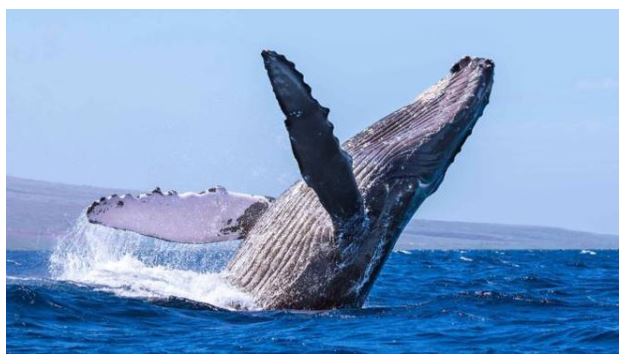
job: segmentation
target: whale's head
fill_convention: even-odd
[[[364,196],[368,227],[363,239],[351,239],[351,254],[346,254],[347,267],[355,267],[355,274],[366,267],[353,290],[364,300],[379,271],[402,231],[423,201],[437,190],[446,172],[487,105],[493,82],[494,64],[490,59],[465,57],[452,66],[448,75],[436,84],[419,95],[413,103],[394,112],[346,142],[345,147],[353,157],[354,169],[359,186]]]
[[[450,72],[445,78],[418,96],[415,102],[386,118],[375,135],[376,143],[384,153],[378,179],[385,187],[400,181],[415,183],[417,198],[430,196],[438,188],[447,170],[469,135],[488,102],[493,81],[494,63],[489,59],[465,57],[451,67]]]

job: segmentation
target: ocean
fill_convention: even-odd
[[[237,242],[202,245],[184,245],[159,241],[80,222],[71,233],[62,238],[54,251],[7,251],[7,353],[619,353],[618,250],[421,250],[392,252],[363,308],[320,311],[260,311],[249,297],[226,284],[220,273],[237,247]]]

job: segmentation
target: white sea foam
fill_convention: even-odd
[[[11,280],[12,281],[45,281],[45,279],[40,277],[31,277],[15,276],[7,275],[6,277],[7,281]]]
[[[234,242],[200,245],[178,244],[145,237],[134,233],[117,230],[89,223],[83,216],[76,223],[73,229],[65,236],[60,238],[57,246],[50,259],[51,276],[55,279],[90,285],[97,289],[125,297],[147,298],[154,299],[174,297],[187,299],[229,309],[255,310],[257,306],[251,297],[228,283],[222,270],[236,246]]]
[[[586,250],[582,250],[581,249],[580,254],[583,254],[596,255],[596,252],[594,251],[588,250],[584,249]]]

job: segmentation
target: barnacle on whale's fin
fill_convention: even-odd
[[[229,192],[223,187],[218,186],[199,193],[178,193],[172,190],[164,194],[158,186],[150,193],[136,196],[128,194],[122,196],[112,195],[93,202],[86,212],[89,222],[117,229],[131,231],[144,235],[170,241],[188,243],[207,243],[240,239],[245,237],[260,216],[266,211],[273,199],[267,197]]]
[[[364,217],[364,204],[353,173],[351,156],[343,150],[333,132],[333,126],[328,120],[329,109],[321,106],[311,95],[311,89],[304,81],[303,75],[296,69],[294,64],[276,52],[266,50],[261,53],[275,95],[282,111],[286,117],[285,124],[289,134],[293,152],[305,183],[315,191],[321,203],[330,215],[336,228],[341,228],[349,221],[353,222]]]

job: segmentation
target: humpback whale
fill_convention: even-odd
[[[399,236],[422,202],[437,190],[450,166],[488,103],[493,81],[494,64],[490,59],[465,57],[454,64],[445,77],[419,95],[413,102],[391,113],[341,144],[334,135],[328,109],[320,105],[294,64],[276,52],[264,50],[262,57],[274,94],[285,117],[285,124],[302,178],[276,198],[231,192],[220,186],[198,193],[163,192],[158,188],[147,194],[102,197],[85,210],[90,222],[176,242],[203,243],[242,239],[238,249],[224,271],[226,279],[234,286],[251,295],[262,309],[321,309],[361,307]]]

